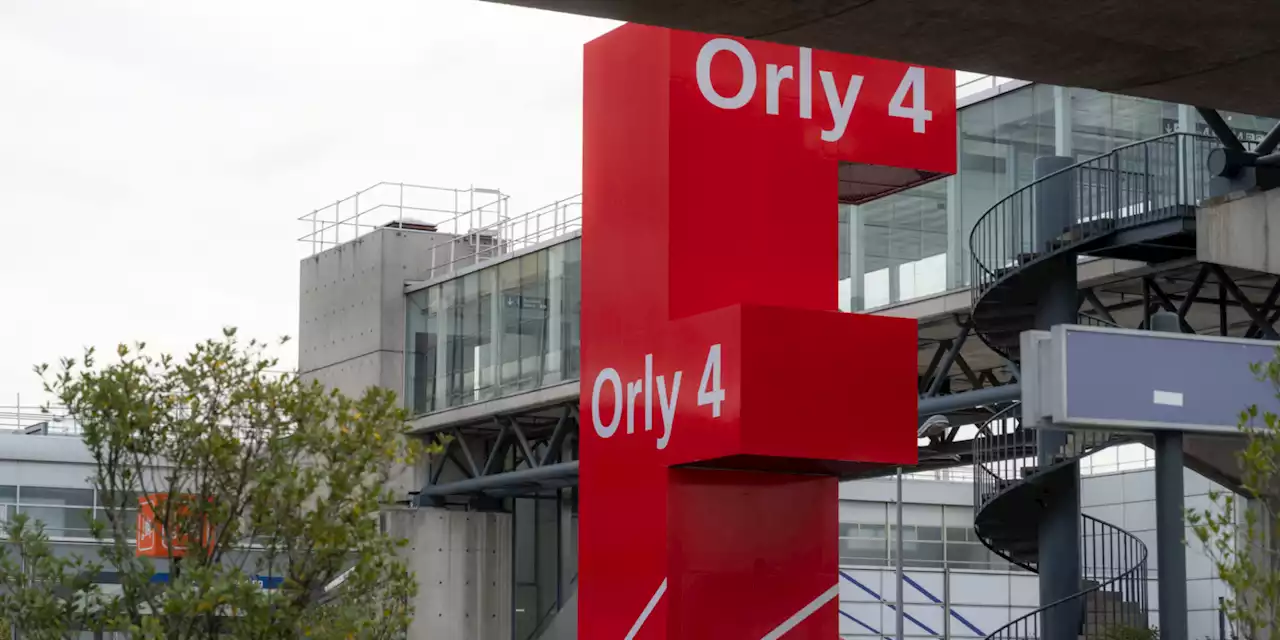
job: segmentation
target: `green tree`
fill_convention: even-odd
[[[114,361],[99,367],[92,349],[80,359],[64,359],[58,369],[37,366],[47,389],[79,425],[96,466],[91,478],[105,516],[95,522],[95,535],[104,543],[94,565],[64,563],[53,558],[42,534],[11,527],[7,545],[29,565],[45,567],[39,581],[24,581],[14,563],[0,564],[11,593],[3,602],[6,621],[32,637],[61,637],[62,611],[77,606],[91,613],[73,621],[84,628],[128,631],[141,638],[390,638],[403,636],[411,616],[415,581],[397,552],[403,542],[389,537],[379,524],[379,508],[395,499],[387,485],[395,469],[412,464],[418,448],[405,435],[406,420],[393,392],[371,387],[358,399],[302,381],[293,373],[274,373],[277,362],[259,341],[239,342],[234,329],[226,329],[221,338],[200,343],[184,359],[151,355],[142,344],[118,347]],[[137,557],[134,539],[139,506],[154,510],[157,536],[170,544],[159,558]],[[100,566],[119,575],[119,593],[105,598],[89,578]],[[38,598],[39,582],[67,585],[52,598]],[[281,584],[265,590],[254,577]]]
[[[4,544],[0,546],[0,620],[5,630],[22,629],[24,638],[35,640],[58,640],[71,637],[81,628],[92,628],[100,624],[105,598],[93,580],[101,566],[78,555],[63,557],[53,553],[41,523],[30,521],[25,514],[18,514],[3,526]]]
[[[1194,534],[1194,538],[1214,564],[1218,574],[1231,590],[1231,595],[1223,600],[1223,609],[1235,637],[1249,639],[1270,636],[1280,625],[1280,555],[1276,536],[1280,531],[1280,510],[1276,494],[1277,473],[1280,469],[1280,420],[1274,412],[1262,411],[1255,405],[1241,411],[1238,422],[1245,444],[1237,456],[1244,499],[1232,492],[1210,491],[1212,506],[1206,509],[1187,511],[1186,518]],[[1260,381],[1269,383],[1280,399],[1280,349],[1271,362],[1252,364],[1253,372]]]

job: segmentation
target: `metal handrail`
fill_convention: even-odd
[[[1089,515],[1082,515],[1085,533],[1082,537],[1082,555],[1113,554],[1108,559],[1126,568],[1100,583],[1085,576],[1085,581],[1093,584],[1079,592],[1052,602],[1011,621],[988,635],[988,640],[1029,640],[1041,638],[1042,622],[1048,613],[1057,610],[1079,615],[1083,618],[1081,631],[1077,636],[1086,640],[1116,637],[1112,631],[1123,629],[1146,629],[1148,622],[1148,587],[1147,583],[1148,551],[1144,543],[1126,531]],[[1087,607],[1090,597],[1095,595],[1114,594],[1120,599],[1111,606],[1104,606],[1101,616],[1091,616],[1088,610],[1075,611],[1070,608],[1078,603]],[[1110,567],[1104,565],[1093,570],[1106,572]]]
[[[426,275],[427,281],[443,278],[462,268],[511,254],[580,231],[582,227],[582,200],[581,193],[555,201],[518,216],[507,218],[445,238],[424,249],[430,256],[431,269]]]
[[[1118,147],[1098,157],[1063,168],[1018,189],[995,204],[975,223],[969,238],[971,260],[975,266],[973,288],[975,303],[1001,280],[1030,263],[1067,250],[1113,231],[1185,215],[1183,208],[1194,206],[1208,194],[1210,174],[1203,170],[1209,152],[1219,146],[1214,138],[1186,133],[1172,133]],[[1073,201],[1067,220],[1044,220],[1037,210],[1036,203],[1046,190],[1067,188]]]
[[[1120,528],[1087,515],[1082,515],[1081,559],[1083,580],[1088,585],[1073,595],[1044,605],[996,630],[987,637],[999,640],[1024,640],[1039,637],[1043,620],[1051,612],[1078,613],[1083,617],[1080,638],[1101,638],[1111,628],[1119,626],[1145,628],[1148,602],[1146,575],[1148,550],[1138,538]],[[1010,496],[1016,488],[1035,481],[1036,477],[1058,469],[1104,449],[1131,441],[1131,437],[1122,434],[1094,431],[1072,431],[1052,455],[1055,463],[1039,468],[1036,454],[1042,441],[1037,435],[1041,430],[1023,427],[1017,414],[1020,406],[1014,403],[981,424],[973,442],[975,473],[975,514],[997,501]],[[979,540],[994,553],[1010,562],[1033,572],[1038,570],[1037,563],[1018,560],[1010,550],[999,548],[991,536],[978,531]],[[1102,611],[1087,611],[1092,599],[1094,606],[1101,601]]]

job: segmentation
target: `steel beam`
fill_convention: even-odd
[[[961,369],[962,373],[969,382],[973,389],[978,389],[982,387],[982,381],[965,359],[961,353],[956,353],[955,364]]]
[[[1020,384],[1015,383],[929,398],[921,398],[918,402],[918,416],[923,419],[932,415],[943,414],[955,411],[1003,402],[1015,401],[1020,399],[1021,391]]]
[[[509,439],[509,429],[506,425],[502,425],[497,438],[483,467],[481,475],[491,475],[498,472],[504,458]]]
[[[972,321],[966,321],[962,326],[959,335],[951,344],[942,360],[938,365],[925,397],[932,397],[937,395],[946,379],[955,360],[971,331]]]
[[[576,412],[571,406],[566,406],[559,420],[554,428],[551,436],[548,442],[548,448],[543,457],[539,466],[543,466],[558,462],[562,446],[569,429],[570,417]]]
[[[1280,142],[1280,123],[1276,123],[1259,143],[1254,151],[1261,156],[1266,156],[1275,151]]]
[[[1260,312],[1265,315],[1273,312],[1278,297],[1280,297],[1280,279],[1278,279],[1272,288],[1267,297],[1259,308]],[[1252,324],[1246,332],[1245,337],[1254,338],[1261,332],[1262,328],[1256,324]],[[1271,326],[1276,320],[1272,318],[1263,326]]]
[[[460,429],[454,428],[451,433],[458,443],[458,448],[461,452],[466,462],[466,469],[472,477],[480,476],[481,472],[470,449],[470,447]]]
[[[1226,287],[1231,296],[1237,300],[1245,312],[1269,339],[1280,339],[1273,327],[1266,323],[1266,319],[1248,299],[1238,285],[1234,282],[1220,265],[1212,264],[1210,266],[1219,282]]]
[[[1092,288],[1089,288],[1082,291],[1085,298],[1099,315],[1101,319],[1113,325],[1120,325],[1114,318],[1108,309],[1100,300]]]
[[[1219,140],[1227,149],[1240,152],[1245,152],[1245,148],[1229,125],[1224,120],[1216,109],[1201,107],[1196,107],[1196,109]]]
[[[1195,301],[1206,280],[1210,270],[1207,265],[1202,266],[1190,287],[1186,292],[1185,297],[1179,305],[1176,311],[1179,318],[1185,324],[1185,318],[1190,308]]]
[[[527,462],[528,467],[533,468],[539,466],[539,459],[535,456],[528,440],[519,425],[516,419],[509,417],[509,425],[516,438],[521,454]]]
[[[918,383],[918,392],[923,393],[932,379],[939,365],[945,354],[949,351],[952,341],[950,340],[943,340],[938,343],[933,355],[922,377]]]
[[[494,473],[441,484],[427,484],[418,494],[418,505],[432,504],[430,498],[441,498],[446,496],[475,494],[522,485],[535,485],[550,481],[564,481],[567,485],[576,482],[579,461],[568,461]],[[922,398],[918,402],[918,415],[925,417],[997,403],[1014,401],[1020,398],[1021,390],[1019,384],[1008,384],[996,387],[989,387],[950,395]],[[948,451],[967,451],[968,442],[948,442],[943,448]],[[518,437],[518,430],[511,433]]]
[[[480,493],[490,490],[505,488],[518,485],[536,485],[544,482],[577,480],[579,461],[569,461],[550,465],[511,471],[438,485],[430,485],[423,488],[418,495],[418,505],[430,504],[425,499],[435,497]]]
[[[1183,316],[1179,311],[1179,305],[1176,305],[1168,295],[1163,290],[1154,279],[1148,279],[1147,283],[1151,291],[1158,299],[1159,303],[1167,311],[1176,315],[1182,332],[1187,333],[1197,333],[1185,320]],[[1188,299],[1194,299],[1195,292],[1190,292]]]

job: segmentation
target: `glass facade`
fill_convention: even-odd
[[[1088,90],[1030,84],[963,107],[958,113],[958,174],[856,206],[838,205],[841,308],[847,311],[869,310],[970,285],[969,235],[977,221],[1002,198],[1033,181],[1036,157],[1063,154],[1081,162],[1130,143],[1185,129],[1207,134],[1207,128],[1191,107]],[[406,396],[413,414],[421,414],[546,386],[578,377],[580,290],[580,239],[575,238],[464,275],[409,294]],[[1277,120],[1223,112],[1246,144],[1256,143]]]
[[[578,518],[576,489],[562,489],[533,496],[512,499],[513,545],[513,587],[515,640],[529,640],[538,636],[553,617],[576,591]]]
[[[406,398],[414,415],[486,400],[578,378],[579,373],[580,269],[580,239],[574,238],[463,275],[407,295]]]
[[[905,504],[903,516],[903,565],[909,567],[1008,571],[1017,569],[985,547],[977,538],[973,528],[973,516],[971,507],[930,504]],[[890,503],[842,500],[840,506],[841,517],[839,547],[839,561],[841,565],[885,567],[895,567],[896,532],[894,506]]]
[[[96,502],[96,492],[89,488],[64,488],[33,486],[0,485],[0,523],[8,522],[15,514],[24,514],[33,520],[42,522],[50,539],[92,540],[91,523],[94,518],[106,522],[105,510]],[[130,528],[134,524],[129,518]]]
[[[842,307],[849,311],[870,309],[967,286],[970,280],[968,236],[978,219],[1001,199],[1032,181],[1035,157],[1062,154],[1081,162],[1130,143],[1181,130],[1209,133],[1191,107],[1082,89],[1067,89],[1034,83],[960,109],[958,120],[958,170],[955,176],[926,184],[858,206],[841,207],[841,259],[849,262],[840,269]],[[1223,116],[1247,144],[1256,143],[1277,120],[1224,112]]]

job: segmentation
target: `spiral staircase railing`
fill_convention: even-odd
[[[1061,260],[1103,249],[1124,230],[1193,217],[1197,203],[1208,195],[1209,177],[1204,161],[1218,144],[1213,138],[1177,132],[1128,145],[1045,176],[1000,200],[978,220],[969,237],[973,266],[973,329],[988,346],[1012,362],[1019,361],[1018,342],[1021,332],[1034,327],[1041,282],[1049,269],[1062,269]],[[1042,427],[1026,428],[1020,423],[1019,405],[1014,402],[981,424],[973,441],[975,528],[980,540],[997,555],[1032,572],[1038,572],[1039,523],[1035,513],[1051,496],[1046,487],[1071,465],[1100,450],[1133,441],[1129,435],[1096,431],[1051,431]],[[1052,628],[1056,637],[1103,638],[1119,628],[1146,629],[1148,625],[1147,548],[1138,538],[1118,527],[1082,514],[1080,534],[1081,583],[1076,594],[1043,605],[988,635],[995,640],[1031,640]],[[1109,324],[1095,317],[1080,315],[1080,323]]]
[[[1027,523],[1034,501],[1038,499],[1037,478],[1106,448],[1133,441],[1130,436],[1096,431],[1072,431],[1054,453],[1052,464],[1040,468],[1037,457],[1040,429],[1023,428],[1018,417],[1019,406],[1016,402],[983,423],[974,439],[975,489],[975,528],[982,543],[1000,557],[1031,572],[1037,572],[1038,531]],[[1087,515],[1081,515],[1081,590],[1066,598],[1046,604],[987,635],[992,640],[1028,640],[1040,638],[1047,618],[1060,611],[1063,619],[1078,621],[1076,637],[1088,640],[1115,637],[1114,630],[1148,628],[1148,549],[1137,537],[1109,523]]]
[[[1172,133],[1116,148],[1106,154],[1069,166],[1028,184],[996,203],[976,222],[969,239],[972,263],[975,331],[988,346],[1010,360],[1017,361],[1018,334],[1033,325],[1036,302],[1033,276],[1037,270],[1056,266],[1048,259],[1068,253],[1082,254],[1115,232],[1193,215],[1196,204],[1208,195],[1210,174],[1204,169],[1209,153],[1220,145],[1214,138],[1186,133]],[[1049,219],[1038,211],[1044,199],[1059,196],[1065,190],[1071,200],[1066,218]]]

